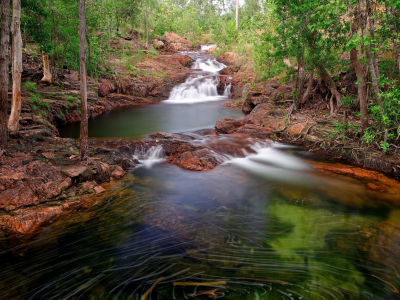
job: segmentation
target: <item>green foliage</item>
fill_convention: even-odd
[[[368,127],[365,132],[361,139],[363,143],[370,144],[374,142],[377,139],[378,135],[374,129],[375,128],[369,127]]]
[[[156,56],[158,56],[158,52],[154,50],[149,50],[149,54]]]
[[[31,82],[29,80],[25,82],[24,86],[24,90],[28,92],[34,92],[38,89],[37,88],[36,84]]]

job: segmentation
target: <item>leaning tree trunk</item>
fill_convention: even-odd
[[[319,67],[319,72],[322,79],[327,85],[332,94],[336,99],[337,104],[337,108],[339,109],[341,104],[341,95],[338,91],[335,83],[332,79],[328,72],[322,64],[321,64],[317,67]]]
[[[303,106],[307,101],[311,94],[312,86],[313,86],[314,76],[314,68],[313,68],[310,73],[307,89],[302,98],[301,103],[300,101],[300,106]]]
[[[50,67],[49,58],[48,54],[47,56],[42,50],[43,64],[43,77],[41,80],[41,81],[49,83],[52,83],[52,75]]]
[[[13,83],[12,90],[12,104],[11,113],[8,124],[8,130],[11,135],[15,135],[18,133],[19,125],[19,121],[21,110],[22,103],[21,102],[21,84],[22,62],[22,40],[20,28],[21,12],[21,0],[13,0],[12,2],[13,8],[11,30],[12,34],[12,49],[13,53],[12,72],[12,79]]]
[[[365,46],[370,74],[371,74],[372,85],[374,90],[375,99],[382,113],[383,113],[383,107],[381,99],[379,95],[379,87],[378,80],[376,74],[376,69],[374,65],[373,59],[371,51],[371,47],[369,43],[366,43]],[[363,37],[366,38],[367,36],[367,14],[365,10],[366,5],[365,0],[360,0],[361,14],[360,19],[361,17],[361,28]]]
[[[7,130],[7,126],[8,94],[8,76],[9,54],[9,32],[10,34],[9,25],[9,9],[10,1],[1,1],[1,27],[0,50],[0,156],[5,152],[7,145],[7,141],[8,135]]]
[[[389,26],[391,32],[392,40],[393,43],[396,50],[397,59],[399,71],[400,71],[400,43],[398,42],[397,41],[397,35],[393,21],[392,9],[388,2],[386,1],[385,1],[386,10]]]
[[[236,3],[236,29],[238,32],[239,20],[239,0],[237,0]]]
[[[87,93],[86,70],[86,58],[85,35],[86,31],[85,18],[85,0],[79,0],[79,43],[80,65],[80,75],[81,81],[80,85],[81,101],[81,117],[80,140],[80,157],[82,160],[89,158],[88,141],[88,124],[87,101]]]
[[[368,25],[371,38],[374,41],[372,45],[373,45],[374,48],[378,48],[376,46],[374,28],[375,26],[374,13],[371,6],[370,0],[366,0],[369,19]],[[380,77],[379,66],[379,58],[378,51],[374,51],[373,56],[374,63],[375,69],[375,73],[378,80],[378,82]]]
[[[357,49],[355,46],[350,52],[350,59],[352,64],[354,68],[358,79],[359,79],[358,90],[358,97],[360,102],[361,128],[362,132],[364,132],[368,126],[368,120],[367,89],[363,69],[358,59]],[[354,21],[351,27],[351,35],[350,40],[357,32],[359,23],[360,15],[359,11],[355,9],[354,14]]]

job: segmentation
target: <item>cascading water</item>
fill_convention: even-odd
[[[141,163],[147,168],[151,168],[154,164],[161,163],[165,161],[165,154],[163,149],[161,145],[157,145],[159,146],[153,146],[149,148],[136,148],[132,158],[136,159]]]
[[[227,66],[219,62],[214,58],[204,55],[204,52],[215,45],[203,45],[201,48],[201,52],[189,52],[187,53],[194,61],[192,68],[194,71],[187,79],[185,82],[175,87],[171,92],[169,99],[164,102],[170,103],[192,103],[210,101],[218,101],[226,99],[230,95],[231,84],[226,84],[222,95],[218,94],[217,87],[220,81],[218,72]]]

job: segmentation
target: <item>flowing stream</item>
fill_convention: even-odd
[[[399,299],[400,279],[400,206],[384,193],[372,193],[366,182],[352,178],[315,172],[311,166],[315,162],[335,162],[299,148],[270,141],[248,140],[252,153],[244,151],[247,157],[237,157],[218,147],[221,143],[235,143],[234,136],[204,136],[190,130],[210,127],[212,120],[228,115],[235,116],[238,112],[222,108],[224,96],[215,94],[216,75],[221,66],[202,53],[191,53],[196,59],[195,68],[206,70],[195,73],[184,83],[174,89],[169,100],[161,104],[131,108],[123,113],[113,111],[107,116],[94,119],[91,124],[108,124],[109,129],[102,137],[140,136],[158,130],[170,132],[186,132],[194,138],[194,143],[210,145],[222,164],[210,172],[191,172],[165,162],[163,150],[160,146],[145,150],[137,149],[134,155],[144,165],[133,170],[121,180],[107,185],[107,192],[97,199],[103,204],[93,211],[83,211],[48,228],[34,238],[22,244],[10,245],[4,240],[0,257],[0,299],[160,299],[164,300],[211,299],[257,300],[262,299],[308,299],[315,300],[348,299],[377,299],[382,300]],[[133,120],[125,126],[139,126],[135,131],[119,131],[120,118]],[[167,116],[161,122],[156,118],[163,111]],[[200,114],[198,119],[188,121],[195,112]],[[135,120],[141,113],[145,113],[140,122]],[[72,128],[69,136],[74,136]]]

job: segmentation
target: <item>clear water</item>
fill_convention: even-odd
[[[190,172],[169,164],[158,164],[150,168],[138,168],[119,182],[109,186],[101,207],[93,212],[80,212],[73,217],[49,228],[29,242],[14,247],[0,254],[0,299],[141,299],[154,283],[162,278],[146,299],[383,299],[399,299],[390,284],[399,287],[399,235],[389,231],[384,245],[370,245],[362,230],[388,219],[395,223],[400,211],[395,209],[376,211],[348,205],[343,197],[344,193],[363,198],[366,185],[357,182],[349,183],[337,178],[322,179],[321,175],[304,173],[310,183],[306,186],[271,177],[256,176],[234,165],[223,165],[208,173]],[[173,285],[177,282],[198,284],[194,286]],[[303,171],[293,171],[294,175],[301,176]],[[217,282],[210,286],[202,286],[208,282]],[[362,250],[373,249],[377,254]]]
[[[52,225],[32,239],[23,243],[15,243],[11,240],[0,241],[0,299],[205,299],[257,300],[262,299],[303,299],[320,300],[343,299],[361,300],[368,299],[384,300],[399,299],[400,277],[400,207],[395,203],[384,207],[378,204],[388,200],[386,194],[371,194],[366,182],[335,175],[325,175],[312,170],[310,163],[321,158],[302,150],[287,145],[251,142],[255,153],[239,158],[218,152],[224,163],[210,172],[191,172],[164,162],[161,148],[135,154],[145,163],[120,180],[105,186],[107,192],[93,200],[100,204],[95,210],[78,212],[72,217]],[[195,123],[188,114],[206,107],[209,113],[219,111],[218,116],[230,111],[219,106],[220,102],[190,104],[166,104],[135,107],[130,110],[124,109],[92,120],[92,137],[95,131],[105,137],[119,137],[138,136],[160,130],[171,132],[190,130],[182,120],[190,123],[193,128],[205,128],[211,121],[206,113],[200,113]],[[219,142],[233,140],[229,135],[216,138],[204,138],[198,142],[212,144],[216,150]]]

